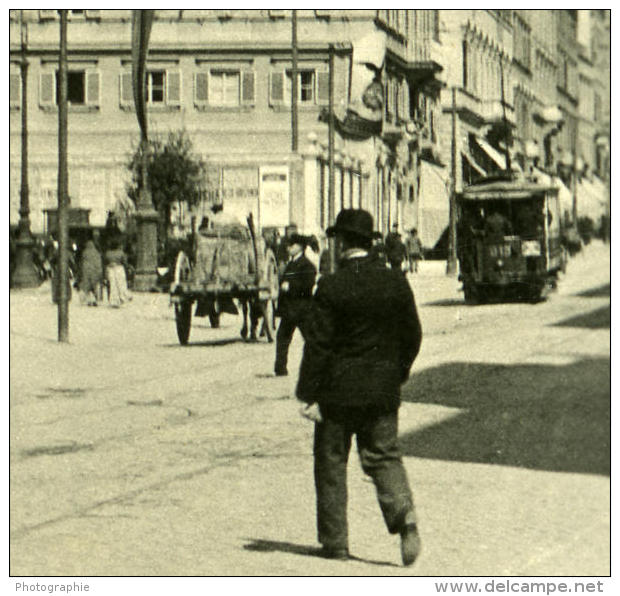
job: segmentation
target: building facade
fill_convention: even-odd
[[[397,10],[301,10],[297,11],[299,152],[291,151],[291,10],[157,10],[151,34],[147,67],[147,107],[150,135],[186,129],[196,152],[208,163],[204,209],[212,202],[223,202],[225,209],[240,216],[252,211],[263,226],[282,226],[293,222],[306,232],[318,232],[327,225],[327,123],[321,116],[329,101],[329,48],[334,58],[334,106],[345,106],[350,102],[354,47],[360,48],[360,40],[379,34],[383,41],[382,80],[385,96],[383,127],[361,140],[339,129],[336,133],[335,176],[335,207],[363,206],[374,212],[381,230],[404,218],[403,197],[410,197],[415,180],[417,144],[404,142],[405,126],[418,111],[410,106],[411,97],[423,97],[416,84],[431,77],[434,69],[417,61],[415,11]],[[102,226],[107,213],[126,203],[127,163],[139,140],[131,83],[131,10],[70,10],[68,23],[69,193],[72,206],[90,208],[90,224]],[[56,206],[57,148],[57,87],[59,28],[56,10],[28,10],[11,12],[11,223],[17,222],[19,203],[20,143],[20,92],[19,65],[23,36],[28,60],[29,160],[31,217],[33,232],[45,229],[44,210]]]
[[[294,221],[302,231],[319,234],[329,223],[328,107],[330,54],[333,59],[335,131],[334,208],[362,206],[373,213],[378,230],[418,228],[425,248],[435,248],[446,234],[450,194],[482,176],[509,166],[561,174],[569,186],[574,154],[601,178],[609,168],[609,11],[528,10],[379,10],[297,10],[298,72],[297,78],[299,149],[291,150],[292,16],[287,10],[155,10],[147,67],[147,107],[150,135],[163,135],[183,128],[207,166],[203,211],[216,201],[241,218],[251,211],[262,226],[283,226]],[[107,212],[126,207],[129,175],[126,165],[140,138],[131,88],[131,10],[70,10],[68,27],[69,161],[69,192],[72,206],[90,209],[90,224],[103,225]],[[10,12],[10,224],[19,218],[21,107],[20,63],[23,50],[28,61],[28,122],[31,225],[35,234],[46,230],[44,211],[57,205],[57,87],[59,24],[56,10],[27,10]],[[369,89],[380,85],[378,110],[365,121]],[[181,208],[175,212],[179,228],[189,224]]]

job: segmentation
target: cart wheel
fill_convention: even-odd
[[[179,303],[175,303],[175,318],[178,338],[181,345],[187,345],[189,337],[191,325],[192,307],[192,303],[189,299]]]

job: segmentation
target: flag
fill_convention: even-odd
[[[383,118],[384,98],[383,85],[381,81],[381,74],[384,66],[386,50],[386,36],[384,32],[378,31],[369,34],[353,42],[353,49],[350,85],[350,100],[348,104],[338,106],[334,110],[336,125],[343,135],[360,139],[368,138],[381,132]]]
[[[132,78],[135,107],[139,125],[144,139],[147,139],[146,96],[145,98],[146,82],[146,60],[148,52],[148,45],[151,28],[154,16],[154,10],[133,10],[132,31]]]

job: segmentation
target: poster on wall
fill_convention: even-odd
[[[270,226],[279,227],[283,227],[289,224],[289,167],[285,165],[283,166],[264,166],[260,168],[260,182],[259,186],[260,206],[260,227],[266,227]]]

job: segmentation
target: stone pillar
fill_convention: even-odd
[[[311,132],[308,136],[308,143],[302,152],[303,166],[303,176],[304,214],[303,231],[307,234],[318,234],[320,231],[320,215],[322,196],[322,191],[320,183],[320,167],[322,167],[318,160],[319,149],[317,141],[317,135]]]

